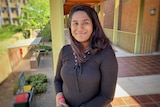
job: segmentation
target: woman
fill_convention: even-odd
[[[94,9],[88,6],[82,5],[77,6],[73,7],[69,14],[69,29],[70,35],[71,45],[67,45],[62,48],[60,53],[54,82],[55,86],[56,94],[56,101],[57,107],[102,107],[106,106],[113,100],[115,89],[117,78],[118,67],[116,58],[110,42],[108,38],[105,35],[99,21],[97,14]]]

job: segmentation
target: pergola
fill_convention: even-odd
[[[74,5],[81,4],[86,4],[92,6],[96,4],[101,3],[99,2],[103,0],[65,0],[64,3],[64,15],[68,14],[70,10]]]

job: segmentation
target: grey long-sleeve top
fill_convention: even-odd
[[[54,82],[55,86],[56,93],[61,92],[63,92],[66,101],[69,106],[70,107],[80,107],[80,105],[83,105],[83,107],[103,107],[103,106],[108,104],[113,100],[115,89],[117,79],[118,67],[117,61],[113,50],[111,46],[107,46],[104,50],[101,51],[96,54],[90,54],[86,53],[88,60],[77,67],[76,68],[75,62],[75,58],[73,54],[73,51],[70,45],[65,45],[61,50],[59,56],[56,73]]]

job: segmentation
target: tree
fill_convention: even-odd
[[[40,33],[43,34],[41,33],[49,22],[50,18],[48,17],[50,17],[49,4],[49,0],[29,0],[29,2],[25,6],[22,11],[23,15],[22,14],[21,19],[24,29],[40,29]],[[43,36],[47,36],[46,35],[42,35],[42,40],[43,38]]]

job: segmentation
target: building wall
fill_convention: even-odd
[[[104,9],[103,13],[104,21],[103,23],[104,25],[103,24],[104,28],[113,29],[114,15],[114,9],[115,1],[113,0],[107,0],[105,1],[104,2]]]
[[[117,29],[128,32],[132,32],[135,33],[136,31],[136,23],[137,19],[138,5],[138,0],[120,0],[119,13],[119,28]],[[104,10],[104,27],[106,28],[113,29],[114,19],[114,12],[115,0],[108,0],[104,2],[105,7]]]
[[[158,23],[159,17],[158,19],[159,15],[159,10],[160,0],[145,0],[144,12],[143,19],[143,25],[142,32],[145,33],[156,33],[157,31]],[[153,15],[150,14],[151,9],[155,9],[155,14]]]
[[[159,43],[160,26],[159,24],[160,20],[160,0],[142,0],[142,5],[144,1],[144,9],[141,10],[143,15],[142,24],[142,29],[137,35],[137,31],[141,29],[139,29],[135,28],[141,23],[136,23],[138,22],[138,18],[140,18],[138,11],[140,3],[140,1],[138,0],[120,0],[119,9],[119,14],[118,12],[119,17],[117,18],[118,22],[118,29],[113,29],[114,19],[114,10],[115,12],[114,5],[116,0],[108,0],[104,2],[104,14],[105,12],[104,19],[104,26],[106,34],[108,34],[110,38],[115,40],[114,44],[130,52],[135,53],[143,54],[144,53],[151,53],[156,51],[156,48],[159,52],[159,46],[158,48],[160,41]],[[150,12],[152,8],[155,9],[155,14],[153,15],[150,14]],[[116,32],[117,35],[112,35]],[[138,40],[136,40],[136,37],[138,37]],[[139,42],[140,40],[140,44]]]
[[[137,16],[138,8],[138,1],[140,0],[120,0],[119,16],[119,30],[129,32],[135,33],[136,31]]]
[[[1,68],[0,75],[0,84],[7,78],[12,71],[11,68],[8,55],[7,51],[5,52],[1,55],[0,56],[0,70]]]
[[[160,8],[160,0],[145,0],[144,9],[143,19],[142,28],[141,43],[141,53],[148,53],[155,52],[158,44],[158,30],[160,29],[159,26],[159,22],[160,18],[159,20],[160,12],[159,14]],[[151,14],[151,10],[154,10],[155,8],[155,14]]]
[[[1,23],[0,23],[1,25],[0,26],[8,24],[16,25],[20,24],[18,18],[21,14],[21,11],[25,4],[27,4],[28,0],[0,0],[0,19]]]
[[[159,6],[159,16],[158,20],[159,19],[158,25],[157,36],[158,34],[157,41],[157,51],[159,51],[160,53],[160,4]]]

